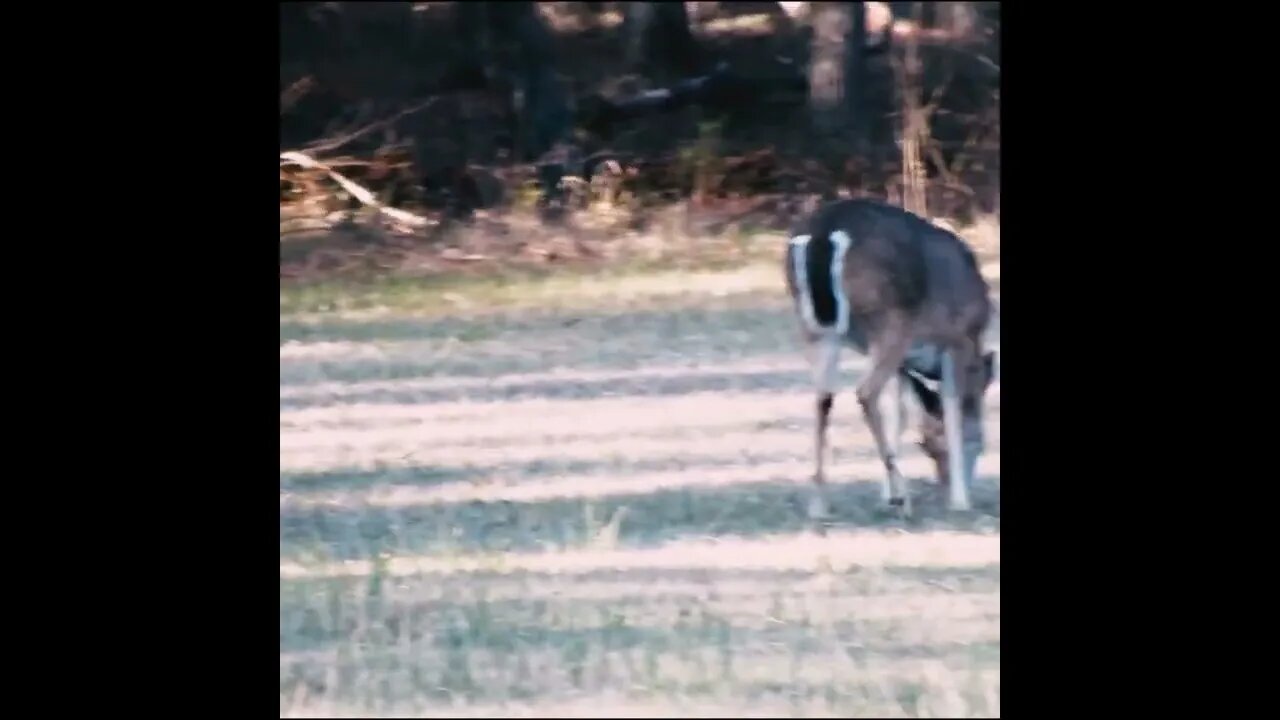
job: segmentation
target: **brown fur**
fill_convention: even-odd
[[[805,260],[811,297],[799,298],[789,245],[785,273],[787,288],[793,300],[813,303],[814,316],[823,327],[833,326],[837,308],[829,264],[834,253],[833,232],[842,231],[850,238],[840,281],[848,305],[849,327],[841,341],[869,357],[871,364],[855,391],[885,467],[893,495],[889,500],[910,512],[909,498],[897,496],[906,486],[897,468],[895,436],[886,435],[880,395],[889,383],[905,379],[909,351],[924,345],[945,349],[954,359],[964,438],[981,446],[981,405],[991,378],[991,356],[983,352],[983,335],[991,314],[989,289],[968,246],[954,234],[898,207],[863,199],[836,201],[818,209],[807,221],[793,229],[793,235],[809,234]],[[948,483],[947,454],[940,402],[936,413],[925,412],[921,427],[921,445],[937,466],[939,480]],[[818,458],[814,480],[820,494],[824,483],[822,457],[830,403],[821,391],[815,430]],[[811,351],[820,338],[807,328],[802,333]],[[910,383],[924,402],[919,382]]]

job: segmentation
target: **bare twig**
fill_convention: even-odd
[[[281,108],[281,114],[283,114],[305,95],[315,87],[315,82],[313,76],[307,75],[295,82],[282,93],[280,102]]]
[[[314,143],[305,147],[304,151],[313,155],[332,151],[349,143],[373,131],[384,128],[406,116],[423,110],[435,103],[439,97],[432,97],[419,104],[405,109],[389,117],[365,126],[342,137]]]
[[[313,233],[332,229],[333,225],[327,221],[319,220],[313,220],[306,222],[299,220],[293,225],[287,227],[283,227],[279,230],[281,236],[293,235],[307,233]]]

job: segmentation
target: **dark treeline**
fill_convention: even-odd
[[[855,193],[902,199],[903,139],[917,132],[930,213],[957,216],[999,209],[999,9],[997,3],[591,3],[469,2],[420,3],[368,2],[297,2],[281,4],[281,146],[369,161],[348,171],[375,190],[389,189],[393,203],[461,212],[502,203],[515,176],[537,181],[542,204],[557,203],[563,175],[589,178],[607,158],[623,169],[632,190],[665,199],[694,196],[701,204],[742,195]],[[345,143],[342,136],[432,98],[432,103]],[[699,153],[715,158],[699,166],[721,169],[710,182],[683,169]]]

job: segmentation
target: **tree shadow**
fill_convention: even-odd
[[[805,510],[812,489],[807,481],[781,477],[763,482],[740,483],[727,486],[667,489],[635,494],[609,494],[593,497],[553,498],[529,502],[435,502],[386,507],[284,505],[280,511],[280,551],[282,559],[314,557],[318,551],[331,560],[364,560],[384,552],[448,556],[453,554],[556,550],[594,546],[608,521],[618,518],[615,548],[653,548],[673,541],[731,535],[745,538],[806,532],[811,526]],[[951,513],[938,492],[920,493],[914,517],[908,522],[881,506],[879,482],[872,481],[828,485],[834,528],[898,528],[910,532],[942,530],[973,532],[1000,518],[998,480],[986,476],[976,481],[973,493],[974,513]]]
[[[316,695],[353,696],[373,680],[397,676],[434,698],[498,699],[554,697],[561,692],[596,692],[639,684],[656,691],[696,697],[730,689],[741,698],[787,693],[817,697],[848,694],[865,681],[861,672],[832,674],[826,666],[836,659],[853,669],[880,672],[876,682],[908,683],[919,675],[900,671],[926,659],[968,672],[999,668],[999,564],[975,567],[888,567],[838,577],[830,589],[815,591],[805,585],[812,573],[772,570],[650,568],[642,570],[605,570],[568,577],[545,572],[428,574],[384,578],[281,580],[281,682],[285,695],[300,686]],[[908,596],[921,602],[924,613],[901,613],[896,604]]]
[[[593,329],[608,337],[648,326],[664,332],[677,331],[672,337],[677,339],[687,327],[703,326],[710,329],[752,327],[758,329],[763,325],[782,325],[785,331],[795,320],[779,294],[779,302],[773,304],[754,301],[747,307],[653,308],[628,310],[581,308],[549,310],[519,310],[489,316],[416,318],[401,318],[386,320],[331,318],[315,321],[282,318],[280,324],[280,342],[381,342],[459,339],[464,341],[477,335],[477,327],[492,326],[489,333],[480,332],[480,340],[500,334],[513,337],[523,335],[537,336],[572,328],[573,335]]]
[[[785,370],[750,370],[715,372],[691,372],[686,375],[615,377],[595,380],[549,379],[496,383],[491,386],[465,386],[399,389],[386,387],[367,389],[337,389],[321,395],[281,398],[281,410],[295,410],[344,404],[397,404],[414,405],[450,402],[493,403],[533,399],[582,400],[628,397],[668,397],[700,392],[788,393],[813,389],[807,372],[803,367]]]
[[[370,470],[342,470],[282,472],[280,476],[281,491],[301,498],[309,494],[337,491],[342,492],[358,492],[374,489],[387,490],[399,487],[430,487],[461,481],[477,481],[497,477],[519,478],[523,482],[535,482],[540,478],[563,476],[585,476],[584,482],[599,476],[601,482],[607,482],[606,477],[622,477],[647,473],[682,471],[730,467],[742,464],[741,456],[695,456],[616,460],[580,460],[538,459],[523,461],[478,462],[466,465],[412,465],[404,467]],[[775,453],[758,453],[751,456],[751,461],[765,463],[782,461],[792,458],[792,453],[779,452]]]
[[[645,311],[584,317],[565,317],[553,323],[486,320],[475,320],[471,325],[449,324],[445,330],[433,321],[399,321],[382,328],[347,336],[345,323],[319,325],[309,330],[311,342],[377,342],[382,333],[400,338],[377,348],[377,357],[354,353],[348,357],[281,357],[281,389],[298,389],[309,385],[374,381],[396,381],[450,377],[487,378],[504,374],[546,372],[561,368],[626,371],[699,359],[703,366],[739,362],[789,349],[799,355],[794,335],[794,320],[775,310],[734,310],[665,312]],[[414,327],[422,327],[423,346],[397,346]]]

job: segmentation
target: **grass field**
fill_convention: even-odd
[[[280,609],[281,715],[301,716],[998,716],[1000,707],[999,384],[988,394],[988,441],[971,513],[949,513],[924,479],[929,469],[907,434],[903,469],[916,479],[918,518],[906,523],[878,509],[880,466],[850,391],[837,396],[832,434],[836,459],[830,473],[836,527],[825,539],[812,536],[803,517],[811,468],[811,390],[774,266],[694,274],[669,272],[614,280],[550,280],[426,289],[405,285],[352,293],[324,287],[282,294],[281,339]],[[850,389],[865,363],[847,354],[842,385]]]

